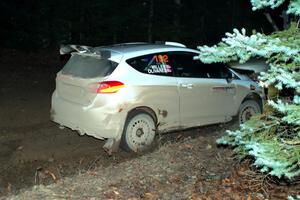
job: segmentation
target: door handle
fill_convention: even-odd
[[[192,89],[193,88],[193,84],[189,83],[187,84],[181,84],[181,87],[188,88],[188,89]]]
[[[212,91],[215,92],[225,92],[231,94],[235,94],[236,92],[236,91],[235,87],[227,86],[216,86],[212,88]]]

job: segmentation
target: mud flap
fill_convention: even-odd
[[[119,148],[120,142],[120,140],[117,140],[113,138],[108,138],[103,146],[103,149],[109,154],[107,155],[112,155],[113,152],[117,152]]]

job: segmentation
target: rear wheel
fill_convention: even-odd
[[[137,111],[130,114],[127,119],[125,125],[122,137],[121,146],[124,150],[129,151],[138,152],[142,152],[149,149],[152,145],[154,141],[156,132],[156,126],[155,121],[152,116],[148,114],[146,112],[138,111]]]
[[[243,102],[240,107],[239,110],[238,118],[239,124],[243,124],[244,123],[248,120],[253,116],[261,113],[262,112],[260,107],[258,103],[254,100],[247,100]]]

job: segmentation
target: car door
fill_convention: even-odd
[[[236,86],[225,78],[231,76],[231,72],[223,66],[219,64],[212,64],[208,65],[192,58],[198,54],[186,52],[177,52],[172,55],[173,66],[176,68],[176,72],[180,101],[180,121],[182,126],[187,127],[198,126],[226,121],[234,112],[234,106],[233,102],[235,101]]]
[[[174,77],[174,71],[172,66],[170,66],[169,61],[168,52],[158,52],[156,53],[148,54],[132,58],[126,61],[131,67],[140,72],[137,76],[129,76],[127,82],[131,82],[131,86],[134,87],[135,94],[134,107],[147,107],[152,109],[156,114],[157,119],[158,127],[157,127],[160,132],[165,132],[173,130],[178,128],[180,124],[179,111],[179,96],[176,77]]]

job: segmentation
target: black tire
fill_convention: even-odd
[[[152,146],[155,140],[156,130],[156,125],[155,121],[152,116],[147,113],[143,111],[134,111],[127,117],[124,128],[121,141],[121,148],[128,152],[144,152],[150,149]]]
[[[245,100],[240,106],[238,116],[238,120],[239,124],[243,124],[244,123],[248,120],[253,116],[259,114],[263,113],[262,112],[261,108],[257,101],[253,100]]]

